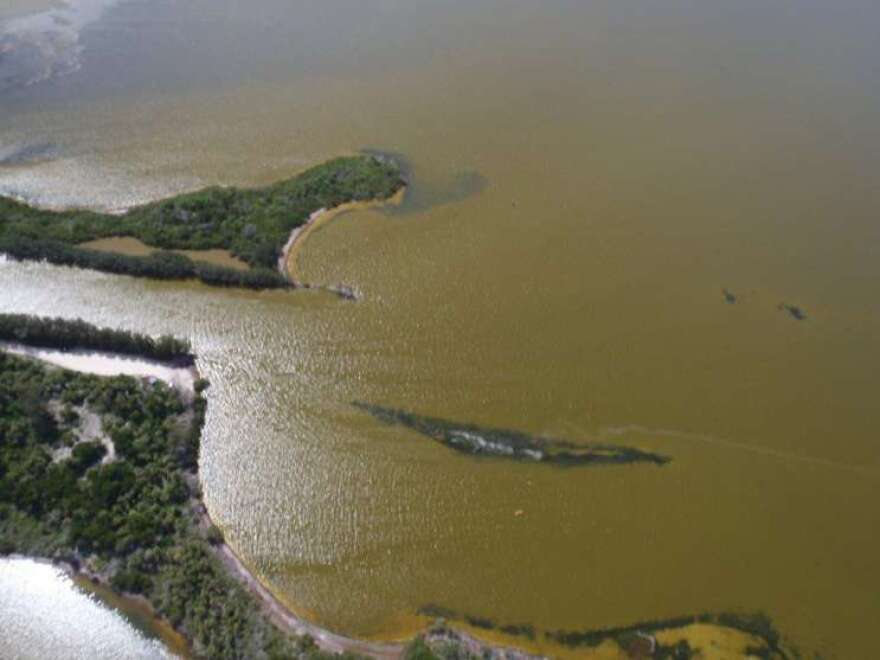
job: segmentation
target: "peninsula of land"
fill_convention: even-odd
[[[393,199],[405,186],[399,166],[388,157],[363,154],[338,158],[312,168],[292,178],[261,188],[212,187],[132,208],[121,216],[85,210],[57,211],[37,208],[12,198],[0,196],[0,253],[19,260],[43,260],[55,264],[82,267],[106,272],[159,279],[196,279],[211,285],[257,289],[292,288],[301,285],[287,274],[287,252],[305,232],[299,231],[323,213],[351,203],[363,204]],[[135,240],[136,250],[122,250],[109,239]]]

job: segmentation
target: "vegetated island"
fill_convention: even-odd
[[[399,166],[387,156],[363,154],[338,158],[312,168],[292,178],[261,188],[248,189],[216,186],[132,208],[120,216],[86,210],[55,211],[37,208],[11,198],[0,196],[0,252],[18,260],[44,260],[54,264],[82,267],[106,272],[159,279],[198,279],[206,284],[257,289],[290,288],[298,284],[288,277],[282,256],[293,232],[314,220],[319,213],[348,203],[388,200],[405,187]],[[139,256],[82,247],[86,242],[117,237],[133,238],[159,251]],[[182,254],[178,251],[226,250],[249,267],[242,270],[201,260],[191,254]]]
[[[462,615],[433,605],[418,611],[432,627],[409,643],[374,643],[345,638],[298,619],[239,561],[210,520],[202,502],[196,466],[206,407],[206,381],[197,378],[190,392],[179,392],[158,379],[97,376],[56,367],[36,359],[0,352],[0,555],[21,554],[50,560],[89,580],[147,605],[186,639],[193,657],[219,659],[403,658],[407,660],[488,659],[527,660],[540,657],[499,643],[532,645],[536,639],[534,626],[498,625],[486,619]],[[542,636],[546,643],[577,649],[582,657],[622,658],[691,658],[703,648],[721,648],[748,657],[789,659],[767,619],[704,615],[614,629],[582,632],[548,631]],[[134,355],[193,370],[193,354],[187,342],[95,327],[83,322],[0,314],[0,340],[61,351],[86,349],[108,355]],[[491,635],[498,644],[489,646],[466,631],[452,629],[444,619],[454,620],[478,634]]]
[[[568,467],[595,467],[643,463],[661,466],[671,461],[670,457],[660,454],[628,446],[604,443],[578,444],[560,439],[537,437],[516,430],[485,427],[421,415],[408,411],[386,407],[355,400],[353,406],[368,413],[378,420],[388,425],[405,427],[434,440],[458,452],[476,457],[490,457]]]

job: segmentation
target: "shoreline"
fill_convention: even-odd
[[[358,639],[335,633],[297,615],[271,591],[255,572],[248,568],[230,545],[225,540],[212,547],[214,554],[232,578],[239,582],[255,600],[264,614],[277,627],[283,632],[300,636],[309,635],[321,650],[334,653],[354,652],[376,658],[391,660],[401,657],[406,645],[404,642],[376,642]],[[215,525],[203,500],[196,500],[194,507],[197,518],[201,527],[206,528]]]
[[[257,602],[267,618],[283,632],[301,636],[309,635],[321,651],[338,654],[352,653],[382,660],[395,660],[403,657],[412,638],[408,637],[400,641],[380,641],[360,639],[333,632],[296,614],[291,607],[279,599],[256,573],[247,567],[225,540],[213,547],[215,554],[231,576],[239,582]],[[432,631],[432,625],[428,624],[416,637],[423,636],[427,639],[445,640],[459,644],[475,657],[481,657],[488,660],[545,660],[547,656],[534,654],[520,648],[496,644],[488,639],[482,639],[468,632],[450,627]],[[215,525],[203,501],[198,500],[198,513],[202,525]],[[449,626],[449,622],[444,622],[444,626]]]
[[[398,165],[388,158],[361,154],[335,158],[270,184],[259,187],[213,186],[181,193],[132,207],[119,216],[97,210],[86,212],[72,208],[52,210],[0,194],[0,212],[8,219],[0,228],[0,251],[17,260],[43,261],[115,274],[162,280],[198,280],[208,285],[263,290],[309,287],[286,275],[278,253],[294,251],[298,242],[324,213],[305,216],[307,210],[328,206],[346,207],[345,201],[385,202],[406,186]],[[82,246],[91,242],[136,239],[148,248],[163,247],[144,255],[125,253],[145,251],[140,244],[136,249],[103,251]],[[225,250],[224,263],[217,263],[217,250]],[[201,260],[206,250],[213,250],[213,260]],[[229,255],[239,260],[230,265]]]
[[[403,657],[411,638],[401,641],[372,641],[341,635],[298,616],[269,589],[255,572],[251,571],[225,540],[210,549],[230,577],[243,587],[256,602],[264,616],[283,633],[300,637],[309,636],[320,651],[335,654],[351,653],[381,660],[397,660]],[[123,603],[148,615],[147,623],[155,637],[175,656],[185,660],[192,657],[192,641],[158,612],[151,601],[144,595],[113,589],[105,575],[90,569],[80,557],[44,557],[18,554],[3,557],[11,559],[25,559],[53,566],[64,571],[78,587],[93,594],[107,606],[127,617],[132,615],[127,609],[112,603],[100,592],[105,591]],[[491,660],[544,660],[547,656],[534,654],[517,647],[497,645],[464,631],[450,627],[434,631],[429,624],[422,635],[427,639],[455,642],[474,655]],[[214,524],[202,499],[193,499],[192,504],[195,521],[201,530]],[[190,473],[195,479],[198,473]]]
[[[289,280],[293,288],[315,288],[299,279],[296,264],[296,257],[310,234],[319,226],[349,211],[363,211],[388,205],[395,206],[402,204],[407,188],[405,184],[393,195],[389,198],[347,202],[333,207],[319,209],[311,214],[306,222],[294,228],[291,232],[278,260],[278,271]],[[348,287],[325,287],[343,295]]]
[[[256,573],[247,567],[231,546],[225,540],[212,547],[215,555],[233,579],[239,582],[256,601],[267,618],[283,632],[300,636],[309,636],[321,651],[337,654],[352,653],[382,660],[395,660],[403,657],[412,638],[408,637],[400,641],[380,641],[360,639],[333,632],[296,614],[291,607],[279,599]],[[488,639],[482,639],[468,632],[450,626],[434,631],[430,623],[416,637],[423,636],[427,639],[445,640],[459,644],[475,657],[480,657],[490,660],[545,660],[547,656],[531,653],[521,648],[496,644]],[[197,499],[197,514],[202,525],[215,525],[203,501]]]
[[[182,501],[180,538],[201,538],[204,569],[214,575],[220,590],[237,583],[253,600],[241,603],[243,620],[271,629],[302,648],[333,654],[353,653],[383,660],[393,660],[431,644],[448,646],[487,660],[536,660],[546,658],[544,648],[523,644],[508,641],[507,634],[519,636],[523,626],[502,626],[438,607],[416,613],[425,621],[417,633],[399,633],[401,637],[384,640],[360,639],[339,634],[306,619],[274,593],[260,575],[243,562],[212,519],[203,498],[198,465],[193,459],[181,464],[179,476],[188,486],[189,498]],[[731,651],[757,648],[780,660],[791,657],[768,617],[760,613],[742,616],[735,613],[721,612],[639,623],[623,627],[580,631],[549,631],[544,634],[552,643],[570,647],[571,654],[597,650],[608,642],[608,650],[629,654],[635,649],[641,658],[645,645],[649,643],[651,655],[659,644],[667,651],[682,647],[686,650],[709,648],[720,643]],[[117,574],[110,561],[94,553],[84,557],[79,545],[61,545],[41,556],[15,553],[8,556],[47,562],[60,567],[87,589],[90,584],[106,604],[124,616],[137,609],[157,638],[172,652],[188,658],[200,644],[199,620],[180,619],[178,628],[162,615],[146,594],[128,592],[122,584],[135,584],[130,581],[121,582],[117,590],[111,585]],[[205,405],[196,365],[175,368],[192,376],[191,406],[198,396],[197,426],[201,439]],[[40,355],[38,350],[29,350],[27,359],[91,374],[81,363],[59,365]],[[78,357],[89,362],[115,353],[81,350]],[[160,361],[128,357],[128,361],[162,365]],[[75,351],[43,351],[69,357]],[[183,388],[172,385],[182,399],[188,394]],[[137,372],[137,376],[148,382],[152,376]],[[5,352],[9,342],[0,342],[0,352]],[[446,619],[468,626],[451,625]]]
[[[150,379],[161,380],[178,392],[187,403],[191,403],[195,394],[195,384],[201,378],[196,365],[178,366],[173,363],[133,355],[114,352],[88,349],[72,349],[66,350],[37,346],[16,342],[0,340],[0,350],[19,356],[37,360],[56,367],[93,375],[109,377],[123,375],[139,379]]]
[[[277,597],[255,571],[249,569],[232,547],[224,540],[210,546],[210,550],[228,576],[239,584],[254,600],[261,614],[282,633],[301,637],[309,636],[321,651],[337,654],[353,653],[383,660],[395,660],[403,656],[410,639],[379,641],[359,639],[333,632],[296,614],[292,608]],[[52,366],[82,373],[107,376],[107,359],[116,361],[115,373],[144,380],[155,378],[165,382],[191,403],[196,394],[195,384],[201,377],[196,365],[178,367],[155,360],[105,351],[78,349],[64,351],[4,341],[0,341],[0,352],[8,352]],[[157,611],[152,602],[145,595],[113,589],[106,575],[89,567],[85,559],[75,552],[71,555],[48,557],[14,554],[9,556],[47,563],[62,569],[73,579],[113,593],[122,600],[149,613],[151,629],[172,653],[180,655],[180,641],[185,642],[188,651],[192,652],[192,640]],[[442,635],[454,634],[459,642],[476,652],[488,652],[497,660],[532,660],[540,657],[518,649],[499,647],[461,631],[445,631]],[[218,527],[211,517],[206,504],[199,494],[190,498],[191,524],[200,531]],[[144,366],[187,375],[189,381],[162,378],[158,372],[145,373]],[[187,479],[196,482],[201,492],[200,474],[197,470],[185,472]],[[142,369],[119,369],[127,364]],[[110,605],[123,613],[124,609]]]

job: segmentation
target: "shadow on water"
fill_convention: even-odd
[[[403,153],[366,148],[360,151],[364,154],[392,159],[398,164],[408,185],[406,195],[401,205],[384,207],[381,211],[389,215],[407,215],[420,213],[435,207],[459,202],[481,193],[488,187],[488,179],[477,171],[467,170],[455,173],[442,182],[426,181],[415,177],[413,164]]]
[[[53,160],[59,156],[59,149],[55,144],[48,142],[38,142],[36,143],[13,144],[7,145],[0,144],[0,167],[14,167],[33,164]]]
[[[564,466],[594,466],[645,463],[663,465],[670,461],[669,457],[626,446],[606,444],[592,444],[582,445],[555,439],[534,437],[519,431],[483,427],[430,417],[359,401],[354,401],[352,405],[368,413],[385,424],[403,426],[437,441],[458,452],[474,456],[485,456]]]

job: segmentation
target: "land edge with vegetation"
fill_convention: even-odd
[[[534,629],[530,626],[498,626],[485,619],[459,615],[450,610],[433,606],[422,608],[418,614],[436,622],[411,642],[369,642],[338,635],[298,617],[266,587],[256,574],[245,566],[212,521],[201,495],[196,461],[190,455],[188,469],[183,470],[188,488],[186,506],[188,532],[194,536],[192,540],[210,550],[206,570],[221,571],[220,579],[231,580],[242,591],[222,590],[227,599],[247,599],[246,593],[257,602],[259,611],[282,636],[262,649],[269,658],[319,658],[335,656],[392,658],[403,657],[412,660],[430,660],[434,658],[489,658],[525,660],[540,657],[521,650],[483,643],[478,636],[496,632],[508,638],[519,637],[534,642]],[[547,639],[567,647],[582,647],[584,652],[612,643],[627,657],[662,658],[696,658],[685,640],[669,646],[658,643],[658,633],[696,625],[715,625],[750,634],[758,642],[745,657],[786,659],[798,656],[784,649],[778,635],[766,617],[744,617],[730,614],[712,615],[708,614],[605,630],[578,632],[546,632]],[[156,346],[163,345],[162,355],[175,367],[195,369],[189,343],[168,338],[155,339],[134,333],[96,328],[81,321],[69,321],[3,313],[0,317],[0,337],[6,337],[17,324],[16,342],[28,345],[65,350],[84,348],[109,355],[126,354],[156,359]],[[126,598],[139,603],[183,637],[195,657],[249,657],[234,653],[199,653],[198,642],[190,631],[171,621],[149,597],[135,589],[125,588],[134,577],[118,580],[110,562],[98,561],[75,548],[72,552],[58,552],[37,558],[49,560],[74,575],[107,587]],[[204,418],[206,381],[198,379],[190,407],[197,411],[192,422],[196,456]],[[29,358],[8,356],[0,349],[0,362],[13,371],[38,362],[43,373],[69,371]],[[5,538],[0,553],[33,557],[34,553],[17,553],[14,540]],[[452,628],[446,621],[456,621],[474,630],[475,634]],[[136,383],[139,393],[149,388],[145,379],[122,378]],[[114,378],[91,376],[92,383]],[[211,602],[212,606],[223,608],[223,603]],[[10,514],[5,508],[1,520]]]
[[[188,532],[213,558],[203,557],[201,569],[218,571],[241,591],[225,592],[227,600],[234,598],[254,615],[258,611],[282,636],[263,657],[274,658],[373,657],[386,658],[409,657],[411,648],[418,650],[421,639],[409,645],[404,642],[379,643],[360,640],[330,632],[297,616],[265,587],[257,575],[242,562],[214,524],[202,499],[196,462],[191,461],[187,469],[180,470],[186,481],[187,496],[184,508]],[[191,423],[200,439],[206,403],[203,393],[209,383],[199,377],[188,342],[96,327],[81,321],[13,314],[0,314],[0,339],[14,340],[19,345],[62,351],[88,350],[102,356],[138,356],[181,369],[194,370],[197,377],[189,406],[200,409]],[[20,548],[14,535],[4,536],[0,548],[0,556],[21,557],[50,562],[76,578],[110,590],[128,602],[136,603],[154,618],[154,629],[169,646],[186,645],[189,653],[196,657],[221,658],[248,658],[254,656],[220,651],[199,652],[196,635],[184,625],[174,622],[148,595],[130,585],[137,582],[137,576],[127,575],[110,559],[72,547],[55,546],[51,553]],[[9,354],[0,346],[0,414],[10,401],[3,398],[3,374],[36,369],[47,379],[53,374],[76,374],[80,372],[47,363],[36,357]],[[144,378],[84,375],[84,387],[112,381],[134,383],[139,393],[156,386]],[[527,658],[512,651],[500,654],[480,645],[482,657]],[[0,486],[0,523],[12,516],[3,499],[4,489]],[[7,429],[0,428],[0,449],[15,440]],[[46,413],[48,401],[40,401],[38,413]],[[0,478],[7,470],[8,462],[0,462]],[[221,611],[226,606],[221,600],[210,604]],[[476,649],[478,641],[462,639]],[[94,462],[86,468],[85,476],[95,466]],[[257,607],[245,605],[250,598]],[[177,392],[181,404],[187,400]]]
[[[331,208],[322,208],[311,214],[305,223],[294,228],[282,249],[278,264],[279,271],[290,281],[292,288],[323,288],[345,298],[352,299],[356,298],[353,288],[345,285],[329,285],[320,287],[307,283],[298,276],[296,262],[303,245],[317,227],[346,213],[353,211],[362,211],[385,205],[397,207],[403,203],[407,188],[405,184],[390,197],[365,201],[356,201],[346,202]]]
[[[31,260],[146,278],[173,280],[195,279],[209,285],[256,289],[313,288],[288,276],[286,252],[308,231],[303,231],[320,217],[352,204],[382,203],[396,198],[407,187],[400,168],[392,158],[378,154],[361,154],[333,159],[280,182],[259,188],[211,187],[134,207],[119,215],[81,209],[53,210],[38,208],[10,197],[0,196],[0,253],[17,260]],[[131,237],[158,251],[143,257],[82,247],[93,240]],[[240,270],[191,258],[178,250],[197,251],[223,249],[247,264],[248,269]],[[345,297],[353,297],[348,287],[326,287]]]

